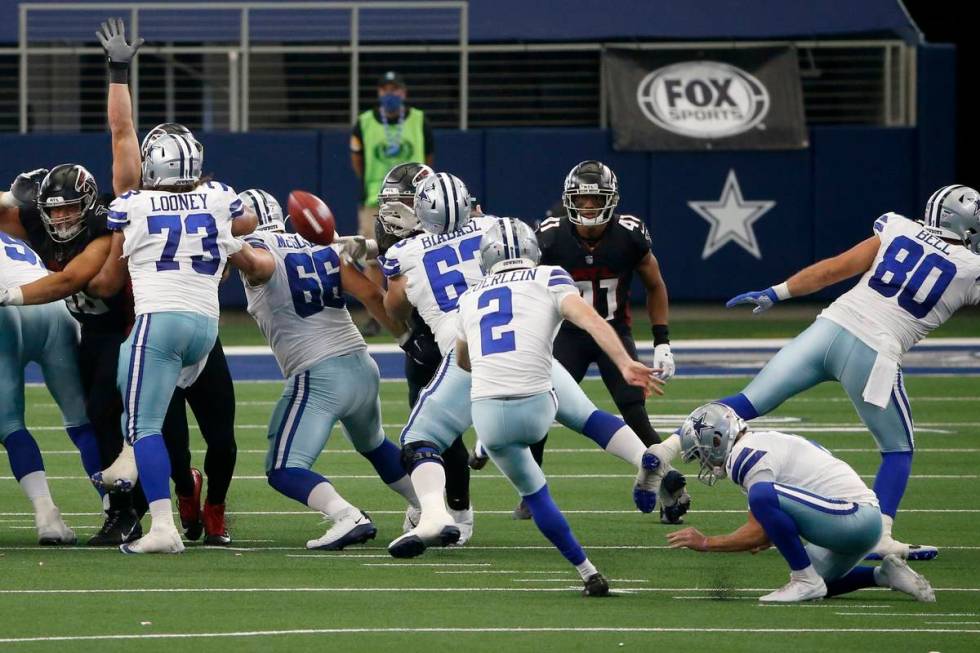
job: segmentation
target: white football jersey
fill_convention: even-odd
[[[478,257],[480,242],[483,232],[495,222],[496,218],[489,216],[474,217],[463,227],[451,233],[440,235],[424,233],[403,240],[390,247],[384,257],[378,257],[385,277],[405,275],[407,299],[417,308],[421,317],[431,329],[443,355],[453,350],[456,334],[455,315],[459,298],[468,288],[482,279],[483,274]]]
[[[819,504],[821,498],[874,505],[878,505],[876,495],[848,464],[836,458],[827,450],[815,442],[796,436],[774,431],[750,431],[738,440],[728,457],[726,467],[728,477],[746,493],[756,481],[772,482],[797,489],[815,496],[810,498],[814,504]]]
[[[272,252],[277,268],[267,283],[252,287],[243,279],[248,303],[247,310],[252,315],[271,347],[284,376],[289,377],[307,370],[321,360],[366,349],[366,345],[347,309],[341,283],[339,247],[335,245],[327,247],[315,245],[295,234],[256,232],[244,238],[251,246]]]
[[[28,244],[5,233],[0,230],[0,288],[11,288],[30,283],[47,275],[48,271],[44,266],[39,257]]]
[[[888,213],[878,218],[873,227],[881,242],[878,253],[872,265],[856,285],[825,309],[819,316],[839,324],[874,349],[897,360],[917,342],[943,323],[963,305],[980,303],[980,257],[961,245],[948,243],[930,234],[918,223],[895,213]]]
[[[503,272],[488,276],[464,293],[460,300],[456,335],[467,342],[472,372],[471,400],[498,397],[522,397],[550,391],[552,387],[553,340],[563,320],[560,309],[561,301],[570,294],[579,294],[569,273],[559,266],[539,266],[535,268]]]
[[[232,221],[244,214],[244,206],[230,187],[217,182],[208,182],[191,191],[182,193],[148,190],[129,191],[110,203],[107,225],[112,230],[122,230],[125,236],[124,249],[132,282],[136,315],[166,311],[179,311],[200,313],[215,318],[219,317],[218,287],[227,258],[241,249],[241,245],[231,234]]]

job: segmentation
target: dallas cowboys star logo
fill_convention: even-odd
[[[706,419],[705,420],[706,414],[702,414],[702,415],[694,417],[692,424],[692,428],[698,435],[702,429],[703,429],[707,426]]]
[[[710,223],[710,230],[702,254],[702,259],[707,259],[729,242],[733,241],[755,257],[761,259],[761,251],[752,226],[754,222],[775,206],[777,202],[763,200],[753,201],[744,199],[734,170],[730,169],[723,188],[721,196],[718,201],[692,201],[687,203],[689,207]]]

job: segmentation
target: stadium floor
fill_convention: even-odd
[[[937,604],[920,604],[894,592],[874,589],[805,605],[763,608],[755,599],[786,582],[787,571],[777,553],[710,555],[665,549],[665,535],[671,528],[634,511],[630,497],[633,470],[565,429],[553,428],[545,463],[553,493],[594,562],[609,577],[616,596],[607,600],[582,599],[576,574],[530,523],[510,520],[517,495],[492,465],[473,474],[472,493],[477,512],[475,537],[465,548],[431,551],[413,562],[389,559],[383,546],[399,533],[402,515],[399,499],[374,478],[372,469],[337,432],[317,465],[349,500],[370,512],[380,528],[377,541],[339,553],[306,552],[304,542],[326,529],[319,516],[271,491],[263,476],[266,422],[282,384],[258,382],[237,385],[239,462],[229,501],[230,525],[237,546],[211,550],[192,544],[182,556],[124,556],[113,550],[36,548],[30,508],[8,472],[0,480],[0,648],[16,650],[168,650],[190,646],[234,646],[236,650],[443,650],[677,650],[693,648],[722,651],[977,651],[980,647],[980,547],[976,539],[980,479],[975,462],[980,451],[975,378],[916,376],[907,381],[918,428],[918,453],[896,532],[902,539],[941,546],[938,560],[914,564],[937,587]],[[854,466],[870,483],[879,456],[839,387],[827,383],[784,405],[768,423],[816,439]],[[82,478],[78,456],[61,429],[53,403],[43,388],[28,389],[29,422],[45,454],[53,496],[82,540],[93,533],[100,521],[95,493]],[[668,395],[648,403],[658,426],[673,427],[697,404],[740,389],[745,378],[679,379],[670,384]],[[709,533],[726,532],[742,523],[745,499],[730,482],[709,489],[692,480],[693,509],[686,521]],[[403,383],[383,384],[384,420],[392,437],[407,417]],[[599,382],[586,381],[585,387],[604,409],[613,406]],[[194,458],[200,465],[202,441],[192,433]]]

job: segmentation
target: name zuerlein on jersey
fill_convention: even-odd
[[[426,235],[421,238],[421,244],[423,248],[427,249],[431,247],[466,234],[473,233],[479,230],[478,226],[475,222],[471,221],[464,226],[450,233],[437,235]]]
[[[507,283],[519,281],[532,280],[536,279],[537,268],[521,269],[495,275],[491,277],[486,277],[473,287],[473,292],[486,288]]]

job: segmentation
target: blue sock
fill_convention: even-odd
[[[371,451],[361,454],[372,464],[380,478],[387,484],[395,483],[406,475],[401,459],[401,451],[397,445],[385,438],[381,445]]]
[[[847,593],[864,588],[877,586],[874,576],[875,567],[859,566],[850,571],[849,573],[842,577],[826,583],[828,591],[827,596],[833,596]]]
[[[327,478],[311,470],[297,467],[290,467],[271,470],[267,474],[268,484],[284,495],[306,505],[310,494],[315,487],[321,483],[329,482]]]
[[[28,474],[44,470],[43,460],[38,446],[32,435],[24,428],[8,435],[2,443],[7,451],[12,472],[16,480],[19,481]]]
[[[804,569],[812,564],[800,539],[798,528],[792,517],[779,506],[778,497],[771,482],[757,482],[751,486],[748,497],[751,512],[764,529],[769,539],[777,548],[792,570],[796,571]]]
[[[605,449],[615,433],[626,425],[625,421],[618,417],[604,411],[596,410],[590,415],[583,428],[582,434],[594,441],[601,447]]]
[[[550,496],[546,483],[540,490],[523,498],[530,510],[535,524],[545,536],[562,554],[566,559],[574,565],[578,565],[585,561],[586,556],[584,551],[572,533],[569,524]]]
[[[734,410],[743,420],[750,420],[760,416],[756,409],[743,393],[738,394],[720,399],[717,402],[728,406]]]
[[[171,467],[166,445],[161,434],[152,434],[137,439],[134,445],[134,452],[140,480],[145,497],[149,503],[161,499],[170,499],[169,483],[170,481]]]
[[[892,452],[881,454],[882,461],[876,476],[873,490],[877,495],[882,513],[894,518],[897,512],[899,504],[904,494],[911,470],[913,452]]]
[[[101,470],[101,457],[95,431],[91,424],[66,428],[69,437],[79,451],[83,467],[86,473],[90,477]],[[97,488],[101,497],[106,493],[103,489]]]

